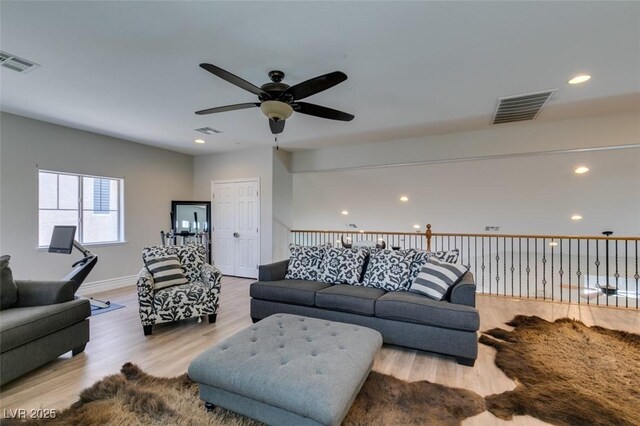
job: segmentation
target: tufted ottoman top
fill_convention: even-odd
[[[188,372],[190,377],[197,382],[240,395],[314,420],[322,424],[334,424],[342,420],[371,367],[376,353],[382,345],[382,337],[377,331],[359,326],[286,314],[275,314],[226,339],[201,354],[190,364]]]

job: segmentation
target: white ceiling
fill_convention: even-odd
[[[355,114],[353,122],[335,122],[294,113],[280,139],[281,146],[292,150],[377,140],[383,135],[394,138],[446,131],[459,131],[488,126],[498,97],[555,88],[560,88],[538,120],[552,120],[640,108],[640,2],[143,2],[52,2],[1,1],[0,49],[43,65],[27,75],[1,68],[1,110],[191,154],[234,150],[274,144],[267,122],[258,108],[197,117],[194,110],[256,100],[255,96],[219,79],[198,67],[201,62],[211,62],[259,86],[268,81],[267,71],[278,68],[287,74],[285,81],[290,85],[338,69],[350,76],[346,82],[305,100]],[[203,136],[192,130],[206,125],[224,131],[222,135],[206,136],[207,144],[198,147],[192,140]],[[582,71],[593,75],[593,80],[580,86],[568,86],[565,80]]]

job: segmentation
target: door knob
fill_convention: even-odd
[[[234,232],[233,236],[236,238],[238,238],[240,236],[238,232]]]

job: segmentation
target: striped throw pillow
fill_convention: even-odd
[[[449,288],[456,284],[468,270],[467,266],[460,265],[444,262],[436,259],[432,257],[428,260],[410,286],[409,291],[422,294],[436,300],[443,300],[448,292]]]
[[[147,257],[145,261],[147,268],[153,277],[154,285],[154,289],[156,290],[177,285],[187,284],[188,282],[181,266],[178,256],[174,255],[168,255],[170,256],[154,257]]]

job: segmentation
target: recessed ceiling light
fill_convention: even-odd
[[[203,144],[206,142],[202,139],[197,139],[193,141],[196,143],[199,144]]]
[[[576,221],[579,220],[583,219],[584,218],[580,215],[574,215],[570,217],[572,218],[571,219]]]
[[[420,225],[416,224],[413,226],[413,228],[418,229],[420,229]]]
[[[558,244],[559,243],[553,241],[548,244],[551,246],[557,246]]]
[[[573,171],[577,174],[583,174],[588,172],[589,170],[589,168],[584,166],[581,166],[577,168]]]
[[[340,213],[343,215],[347,215],[350,213],[346,210],[344,210]]]
[[[573,85],[582,83],[587,81],[591,79],[591,77],[592,76],[584,74],[586,75],[579,75],[574,77],[568,81],[568,83]]]
[[[407,202],[409,200],[407,196],[401,196],[400,199],[400,201]]]

